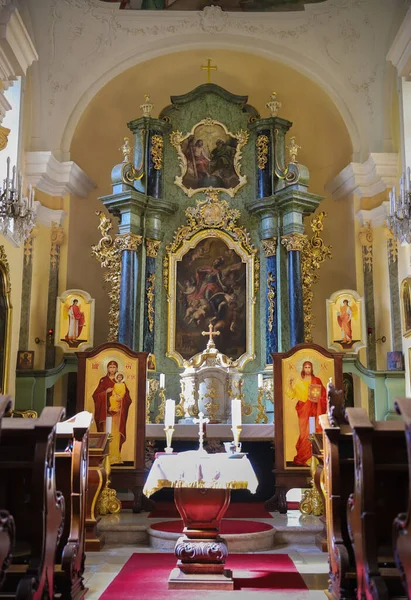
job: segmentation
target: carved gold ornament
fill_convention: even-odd
[[[155,419],[155,423],[157,424],[164,423],[166,402],[165,389],[161,387],[158,396],[159,394],[160,401],[159,410],[157,415]]]
[[[154,316],[155,312],[154,308],[155,292],[154,294],[155,284],[155,277],[156,279],[155,273],[151,273],[147,279],[146,290],[147,306],[148,328],[150,333],[154,332],[153,331],[154,325]]]
[[[297,183],[299,179],[300,173],[298,166],[295,162],[290,161],[288,165],[283,167],[280,166],[277,159],[277,154],[276,150],[274,153],[275,165],[274,171],[276,176],[281,180],[285,180],[289,184]],[[278,131],[276,128],[274,131],[275,146],[277,147]]]
[[[384,229],[387,239],[387,248],[389,263],[396,263],[398,258],[398,243],[393,234],[391,230],[386,226]]]
[[[123,161],[121,169],[121,175],[123,183],[129,185],[133,185],[135,181],[141,180],[145,173],[144,168],[144,160],[142,154],[141,162],[140,166],[136,169],[132,161],[132,149],[129,142],[129,138],[125,136],[124,142],[120,149],[123,154]],[[142,128],[141,132],[142,142],[142,146],[145,147],[145,142],[146,130]]]
[[[301,252],[304,250],[306,243],[306,236],[302,234],[297,233],[293,233],[281,237],[281,244],[285,247],[288,252],[293,251],[297,251]]]
[[[313,237],[309,240],[305,237],[305,245],[302,252],[301,261],[302,276],[303,296],[304,320],[304,337],[306,343],[312,343],[313,316],[312,311],[313,295],[312,286],[318,281],[319,277],[318,271],[324,261],[328,258],[332,259],[331,246],[325,246],[319,234],[324,230],[323,219],[328,215],[323,211],[312,219],[310,225],[314,233]]]
[[[60,250],[60,246],[64,243],[64,229],[53,222],[51,232],[51,241],[50,262],[52,269],[56,269],[59,263]]]
[[[176,175],[174,182],[188,197],[192,197],[196,193],[203,192],[208,189],[204,187],[200,188],[188,188],[184,185],[183,180],[187,173],[188,167],[187,157],[183,151],[182,146],[183,142],[189,138],[194,136],[197,128],[214,128],[217,126],[221,127],[224,132],[225,136],[230,137],[237,140],[236,148],[233,160],[233,164],[234,170],[239,180],[237,185],[233,188],[224,188],[214,187],[213,189],[218,192],[223,192],[227,194],[231,197],[234,197],[238,190],[247,183],[247,177],[240,172],[241,167],[242,149],[247,142],[249,136],[248,132],[244,130],[240,130],[236,133],[230,132],[224,124],[211,118],[207,118],[200,121],[194,125],[190,132],[184,134],[179,131],[175,131],[170,134],[170,143],[177,150],[179,165],[181,171],[180,175]]]
[[[257,399],[257,414],[255,422],[256,424],[263,423],[268,423],[268,417],[266,414],[265,410],[265,406],[263,402],[264,390],[264,388],[260,388],[259,391]]]
[[[151,141],[151,155],[155,170],[161,170],[163,162],[163,152],[164,142],[162,136],[157,134],[152,136]]]
[[[289,163],[294,164],[298,162],[297,159],[298,150],[302,148],[296,143],[296,139],[295,136],[291,136],[293,137],[290,137],[290,143],[285,147],[288,149],[289,159]]]
[[[145,239],[146,250],[147,256],[152,258],[156,258],[161,244],[161,241],[155,240],[148,238]]]
[[[275,282],[275,278],[272,272],[269,271],[267,281],[267,290],[268,310],[268,329],[271,333],[273,329],[274,318],[275,304],[275,288],[274,286]]]
[[[150,413],[151,405],[159,388],[159,381],[156,379],[148,378],[147,380],[149,384],[149,390],[148,395],[146,392],[146,423],[150,425]]]
[[[261,241],[262,245],[265,255],[266,258],[277,255],[276,254],[277,243],[277,239],[276,237],[272,237],[272,238],[265,239]]]
[[[268,136],[264,135],[259,135],[256,140],[257,154],[257,165],[260,170],[264,170],[267,164],[268,160],[269,140]]]
[[[0,125],[0,151],[4,150],[7,146],[8,142],[8,136],[11,130],[7,128]]]
[[[371,222],[367,222],[365,226],[360,230],[359,235],[359,240],[362,247],[363,259],[363,267],[364,273],[367,269],[369,272],[372,270],[373,262],[373,233],[372,229]]]
[[[273,91],[270,98],[269,102],[267,102],[265,106],[269,109],[271,118],[272,117],[276,117],[282,105],[282,103],[276,99],[278,94],[274,91]]]
[[[215,189],[206,189],[205,199],[197,200],[195,207],[188,207],[185,212],[186,218],[186,224],[180,226],[174,234],[172,242],[166,246],[166,254],[163,261],[163,282],[167,291],[168,310],[167,357],[172,358],[180,367],[184,366],[184,359],[176,349],[176,318],[178,293],[176,280],[177,264],[189,250],[197,246],[199,242],[207,238],[219,238],[231,249],[235,251],[246,265],[246,306],[245,310],[246,328],[246,352],[236,360],[239,368],[254,357],[254,321],[256,294],[259,284],[259,262],[256,256],[257,248],[252,244],[250,235],[245,229],[238,226],[237,222],[240,216],[240,211],[236,209],[231,209],[227,201],[218,199],[218,195]]]
[[[111,236],[110,232],[113,226],[111,220],[101,211],[95,211],[100,219],[100,223],[98,227],[102,236],[97,245],[92,246],[91,255],[95,257],[100,263],[102,268],[106,270],[103,277],[105,282],[109,284],[110,288],[108,295],[110,300],[109,319],[109,328],[108,341],[117,341],[118,336],[119,316],[120,289],[121,271],[121,254],[123,250],[131,250],[136,251],[139,246],[142,242],[142,237],[131,233],[119,235],[115,238]]]

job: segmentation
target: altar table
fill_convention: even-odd
[[[175,548],[177,566],[172,572],[169,579],[169,588],[192,589],[233,589],[233,581],[231,572],[224,568],[226,556],[228,552],[225,540],[219,536],[220,523],[229,505],[231,489],[249,489],[251,493],[255,493],[258,482],[250,462],[245,455],[231,455],[224,453],[208,454],[204,451],[190,451],[177,454],[158,454],[150,470],[143,492],[147,496],[164,487],[174,488],[175,503],[184,524],[183,536],[178,539]]]

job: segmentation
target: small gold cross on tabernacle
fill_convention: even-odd
[[[210,71],[213,70],[217,71],[218,70],[217,66],[211,66],[211,59],[207,59],[207,65],[201,65],[201,70],[207,70],[207,83],[210,83],[211,79],[210,78]]]
[[[220,331],[213,331],[213,327],[212,323],[209,323],[208,333],[207,331],[203,331],[202,334],[204,336],[209,336],[209,340],[207,344],[207,348],[211,348],[215,347],[214,340],[213,342],[213,337],[216,336],[220,335]]]

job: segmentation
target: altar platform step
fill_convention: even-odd
[[[315,536],[322,531],[323,525],[318,518],[310,515],[302,515],[298,510],[289,510],[287,514],[271,513],[271,518],[257,519],[247,519],[247,522],[264,523],[270,526],[267,530],[245,533],[221,534],[227,541],[229,551],[236,552],[255,552],[284,547],[305,546],[315,546]],[[176,541],[181,534],[177,531],[163,531],[153,528],[153,525],[166,522],[166,519],[148,519],[148,513],[133,514],[131,510],[123,510],[120,514],[103,516],[97,526],[98,534],[104,537],[105,543],[112,545],[133,545],[150,547],[158,551],[173,552]],[[227,519],[231,521],[241,523],[242,519]]]

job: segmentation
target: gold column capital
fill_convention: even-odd
[[[372,226],[370,221],[368,221],[365,226],[360,229],[358,237],[360,243],[362,247],[363,257],[363,269],[365,272],[368,266],[368,271],[371,271],[373,263],[373,233]]]
[[[386,225],[384,228],[384,232],[387,239],[387,247],[389,262],[393,263],[397,262],[398,254],[398,243],[394,236],[392,230]]]
[[[52,221],[51,236],[51,240],[52,246],[60,246],[63,244],[64,240],[64,228],[60,226],[56,223]]]
[[[142,244],[142,239],[143,239],[141,235],[137,235],[133,233],[126,233],[117,235],[115,239],[115,243],[120,252],[126,250],[137,251],[138,247]]]
[[[152,239],[150,238],[146,238],[145,241],[147,256],[152,258],[156,258],[161,244],[161,241]]]
[[[274,237],[270,238],[264,239],[261,241],[265,256],[266,258],[277,255],[276,254],[277,242],[277,237]]]
[[[306,246],[307,240],[307,236],[303,234],[296,233],[292,233],[281,237],[281,244],[286,247],[287,252],[294,251],[298,251],[302,252]]]

